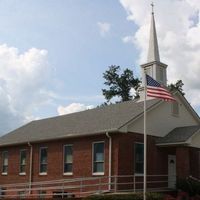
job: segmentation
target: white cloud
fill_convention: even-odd
[[[184,89],[189,100],[194,106],[200,106],[200,86],[200,80],[199,76],[200,72],[200,11],[200,5],[199,0],[167,0],[163,1],[155,1],[155,14],[157,30],[161,61],[168,64],[168,82],[175,82],[179,79],[182,79],[184,83]],[[120,2],[127,12],[127,19],[133,21],[140,28],[131,36],[127,36],[124,42],[134,42],[134,44],[140,51],[140,56],[138,60],[138,64],[142,64],[146,62],[147,56],[148,45],[151,14],[151,9],[149,4],[149,0],[120,0]],[[135,38],[130,40],[131,37]]]
[[[136,93],[137,94],[135,89],[133,88],[131,88],[130,93],[130,95],[134,97],[135,95],[136,97]]]
[[[122,41],[125,43],[134,43],[134,37],[132,36],[126,36],[122,38]]]
[[[110,31],[111,25],[109,23],[105,22],[98,22],[97,24],[99,28],[100,34],[102,37],[106,36]]]
[[[73,102],[80,101],[86,103],[93,101],[91,102],[97,102],[99,103],[105,100],[105,97],[102,95],[86,95],[88,96],[82,95],[71,96],[67,95],[66,96],[64,95],[60,95],[57,93],[52,93],[54,92],[50,93],[51,98],[56,100],[57,102],[58,100],[67,101]]]
[[[94,107],[93,105],[89,105],[89,106],[79,103],[73,103],[65,107],[61,106],[60,105],[57,109],[58,114],[61,115],[68,114],[72,113],[86,110],[94,108]]]
[[[33,111],[39,108],[39,106],[47,102],[48,100],[48,91],[46,90],[46,86],[48,83],[50,71],[47,59],[47,51],[34,48],[32,48],[27,51],[23,53],[19,53],[18,49],[14,47],[10,47],[5,44],[0,45],[0,114],[0,134],[4,133],[22,124],[35,118],[32,114]]]

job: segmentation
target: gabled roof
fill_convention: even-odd
[[[157,139],[156,143],[158,144],[156,145],[167,145],[172,144],[172,145],[180,143],[186,143],[188,139],[189,139],[196,133],[200,130],[200,125],[197,125],[193,126],[179,127],[174,129],[164,137]]]
[[[129,101],[102,107],[84,111],[56,117],[33,121],[5,135],[0,138],[0,146],[19,144],[30,142],[33,142],[58,139],[70,137],[82,136],[102,133],[109,132],[118,132],[120,128],[127,124],[126,123],[135,118],[143,113],[143,102]],[[147,109],[158,103],[160,101],[155,99],[147,101]]]

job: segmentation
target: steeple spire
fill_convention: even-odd
[[[144,100],[145,95],[144,90],[146,75],[147,74],[153,78],[155,80],[161,84],[166,86],[167,84],[167,65],[161,62],[160,61],[159,51],[157,38],[155,22],[154,15],[154,5],[152,2],[151,6],[152,8],[151,17],[151,21],[150,34],[149,45],[147,61],[146,63],[141,65],[142,79],[142,87],[139,88],[140,100]]]
[[[149,44],[148,55],[147,62],[152,62],[156,61],[160,62],[159,52],[158,45],[156,30],[154,15],[154,6],[153,1],[151,5],[152,7],[152,16],[151,20],[150,35]]]
[[[161,84],[166,86],[167,84],[167,65],[161,62],[160,61],[159,51],[158,47],[158,43],[157,38],[155,21],[154,16],[154,5],[152,2],[151,7],[152,7],[151,16],[151,23],[150,32],[149,45],[147,61],[146,63],[141,65],[142,77],[142,87],[139,88],[140,98],[140,100],[144,99],[144,90],[146,75],[147,74],[153,78],[155,80]]]

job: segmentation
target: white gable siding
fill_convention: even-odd
[[[191,141],[190,146],[198,148],[200,148],[200,132],[196,133],[191,139]]]
[[[154,109],[147,113],[147,134],[149,135],[158,136],[162,137],[169,133],[171,130],[177,127],[185,126],[196,125],[198,124],[194,117],[193,116],[186,108],[185,104],[184,104],[177,98],[178,99],[179,107],[179,116],[177,117],[172,115],[172,106],[170,102],[163,102]],[[128,125],[127,129],[131,132],[143,133],[143,116],[140,118]]]

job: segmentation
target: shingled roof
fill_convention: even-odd
[[[95,134],[104,133],[108,131],[114,131],[118,132],[121,127],[131,120],[143,113],[143,102],[127,101],[128,102],[119,103],[107,106],[97,108],[80,112],[39,120],[33,121],[5,135],[0,138],[0,146],[26,143],[29,142],[35,142],[45,140],[50,140],[71,137],[89,135]],[[147,103],[147,109],[159,102],[159,100],[148,100]]]
[[[183,143],[185,142],[196,133],[198,132],[196,131],[200,131],[200,125],[197,125],[193,126],[179,127],[174,129],[164,137],[162,138],[157,139],[157,145],[166,145],[170,144]]]

